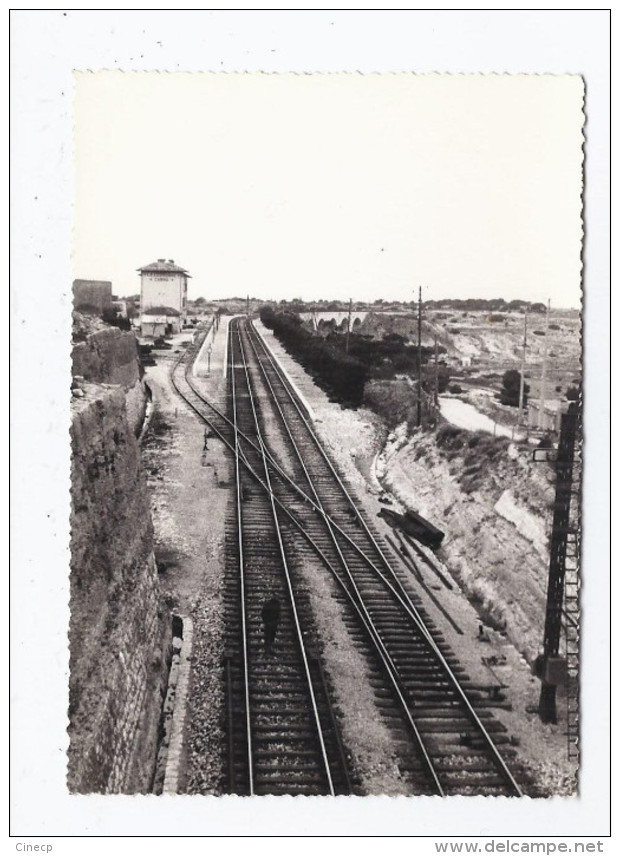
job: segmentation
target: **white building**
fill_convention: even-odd
[[[166,334],[180,332],[186,320],[187,312],[187,282],[190,276],[186,270],[176,265],[173,260],[158,259],[157,261],[139,269],[141,277],[141,319],[140,323],[143,335],[152,335],[152,317],[157,316],[159,323],[163,325]]]

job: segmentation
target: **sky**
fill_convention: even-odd
[[[249,295],[266,299],[412,300],[422,285],[424,299],[501,297],[553,303],[556,308],[581,306],[582,79],[575,75],[253,74],[111,72],[76,72],[74,109],[75,181],[73,276],[112,281],[115,295],[139,293],[138,268],[160,258],[172,259],[190,272],[189,298],[217,298]]]

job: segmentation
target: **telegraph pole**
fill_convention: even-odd
[[[434,341],[434,360],[435,366],[434,389],[434,402],[435,418],[435,422],[437,422],[439,405],[438,404],[438,388],[439,384],[438,379],[438,343],[437,336],[435,336]]]
[[[519,405],[518,424],[521,425],[522,423],[525,389],[525,372],[526,358],[527,336],[527,307],[524,312],[523,350],[521,372],[519,398]]]
[[[422,289],[419,285],[418,316],[418,389],[417,412],[417,426],[421,426],[421,408],[422,386],[422,348],[421,344],[422,328]]]
[[[346,337],[346,343],[345,350],[348,355],[349,349],[349,338],[351,326],[352,306],[352,298],[350,298],[349,302],[348,317]]]
[[[541,383],[539,401],[539,414],[538,425],[539,429],[543,429],[544,419],[544,411],[546,392],[546,373],[547,367],[548,345],[549,318],[550,312],[550,300],[548,300],[545,327],[545,334],[544,351],[542,369]]]
[[[250,311],[250,300],[249,295],[247,295],[246,300],[246,316],[249,317]]]

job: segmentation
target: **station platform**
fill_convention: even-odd
[[[228,329],[230,322],[235,316],[220,316],[219,320],[214,316],[211,327],[192,366],[192,376],[196,378],[207,378],[211,376],[226,376],[227,365]]]

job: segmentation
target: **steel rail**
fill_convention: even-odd
[[[339,544],[331,521],[325,510],[297,443],[293,436],[289,425],[252,338],[246,331],[247,336],[254,353],[258,367],[270,392],[272,401],[276,407],[282,423],[317,505],[321,510],[325,524],[343,570],[355,594],[355,598],[364,617],[364,623],[374,645],[381,657],[396,691],[412,731],[424,764],[439,796],[445,795],[437,773],[430,757],[423,738],[411,713],[409,704],[401,692],[402,682],[398,669],[384,643],[381,635],[367,608],[353,574]],[[338,571],[330,564],[330,569],[336,576]]]
[[[313,499],[300,488],[292,478],[271,455],[270,451],[266,447],[265,452],[272,467],[282,480],[288,483],[293,490],[297,492],[302,500],[309,505],[319,514],[329,520],[334,528],[353,548],[382,581],[398,601],[428,643],[432,650],[436,649],[436,644],[418,613],[417,608],[411,603],[408,595],[404,589],[401,582],[395,574],[388,561],[384,559],[390,573],[394,578],[397,585],[402,591],[403,596],[394,587],[390,581],[377,566],[372,559],[336,521],[316,504]],[[197,398],[214,412],[230,426],[232,422],[217,408],[200,394],[186,376],[186,381]],[[239,434],[250,447],[260,452],[254,441],[243,432],[239,430]],[[194,408],[199,415],[215,429],[215,426],[198,409]],[[441,654],[438,648],[436,652],[440,658]],[[223,434],[218,430],[218,435],[223,438]],[[446,662],[445,668],[450,669]]]
[[[334,577],[343,594],[357,614],[372,643],[375,644],[377,652],[384,666],[407,719],[412,730],[417,734],[417,727],[411,715],[409,708],[409,703],[405,697],[406,690],[402,687],[400,677],[390,665],[391,659],[385,650],[382,640],[376,637],[364,614],[335,567],[313,538],[307,529],[283,503],[274,493],[273,498],[282,512],[298,530],[300,534],[312,548]],[[175,383],[175,388],[191,409],[205,422],[211,427],[227,448],[234,452],[232,444],[220,431],[182,392]],[[256,472],[250,463],[241,451],[240,459],[250,474],[268,494],[271,490]],[[439,795],[444,795],[442,790]]]
[[[294,480],[271,455],[267,448],[266,454],[274,471],[298,493],[301,499],[312,507],[319,514],[329,520],[334,529],[346,540],[388,588],[411,619],[440,661],[446,670],[450,671],[450,667],[445,661],[432,636],[426,627],[415,606],[411,601],[400,580],[393,570],[387,559],[383,558],[388,570],[403,594],[396,590],[391,582],[377,566],[372,559],[336,521],[316,504],[313,499],[300,488]],[[232,424],[224,414],[196,390],[186,376],[188,384],[198,399],[217,414],[228,426]],[[240,431],[240,435],[248,445],[257,451],[260,451],[250,437]],[[463,691],[456,678],[451,676],[461,694]],[[215,428],[209,420],[195,408],[196,412],[204,419]],[[372,542],[376,541],[369,530],[365,527]],[[219,435],[223,438],[222,433],[218,431]],[[349,498],[350,503],[354,502]]]
[[[406,718],[417,740],[423,742],[409,708],[409,703],[405,696],[406,690],[401,685],[401,680],[391,659],[381,639],[373,629],[372,621],[370,625],[360,607],[331,561],[318,545],[306,528],[272,491],[256,472],[242,452],[240,452],[240,459],[248,471],[267,493],[272,493],[273,498],[282,512],[291,522],[333,575],[343,594],[357,614],[362,625],[374,646],[391,682]],[[183,393],[173,377],[172,381],[175,389],[197,416],[210,426],[227,448],[234,452],[234,448],[231,443],[213,422],[208,419]],[[205,402],[188,382],[189,388],[204,405]],[[438,783],[438,795],[443,795],[442,786]]]
[[[270,500],[275,532],[277,539],[292,611],[298,644],[303,663],[313,714],[324,770],[328,785],[329,794],[333,796],[335,792],[321,723],[304,641],[294,592],[279,520],[270,479],[268,462],[265,453],[265,448],[253,394],[245,351],[238,325],[235,325],[239,344],[239,349],[244,371],[250,404],[254,420],[258,440],[261,450],[266,484],[268,489]],[[232,337],[233,326],[231,322],[229,326],[230,344],[230,354],[234,354]],[[231,361],[231,376],[234,380],[235,369],[234,362]]]
[[[240,596],[244,686],[245,715],[249,794],[254,796],[254,780],[250,697],[249,684],[249,649],[247,629],[247,606],[246,599],[243,535],[242,500],[241,493],[241,481],[239,464],[240,452],[237,410],[237,396],[233,366],[231,366],[231,386],[234,434],[235,441],[234,446],[237,522],[237,532],[239,551]]]
[[[519,796],[523,796],[523,792],[513,776],[501,754],[483,724],[434,639],[426,627],[419,613],[374,536],[370,530],[342,480],[330,460],[315,432],[304,415],[295,395],[290,388],[290,384],[279,367],[260,336],[255,332],[267,357],[316,446],[328,466],[385,567],[393,578],[403,595],[408,607],[416,617],[416,625],[421,629],[468,712],[470,719],[483,736],[505,778]],[[397,595],[401,602],[401,597]]]
[[[351,545],[367,563],[385,584],[408,614],[439,661],[464,704],[473,723],[483,736],[503,775],[517,795],[522,796],[523,792],[517,783],[483,724],[476,713],[442,653],[427,629],[414,604],[410,602],[409,597],[405,591],[405,601],[399,593],[366,553],[353,540],[348,534],[307,495],[281,467],[272,457],[269,462],[282,479],[289,483],[294,490],[322,516],[329,519],[334,527]],[[173,384],[178,392],[201,419],[211,426],[227,447],[233,448],[230,442],[215,424],[184,396],[173,378]],[[185,379],[192,392],[198,399],[227,424],[231,425],[230,419],[197,391],[186,375]],[[243,454],[241,453],[243,463],[256,480],[267,490],[266,486],[255,472]],[[280,505],[282,509],[290,518],[305,537],[305,533],[301,524],[286,508]],[[251,439],[240,430],[239,435],[251,446],[257,448]],[[403,584],[397,578],[386,559],[382,557],[401,589]],[[307,539],[313,548],[320,554],[320,549],[311,539]],[[322,554],[322,559],[329,568],[329,560]],[[343,584],[336,573],[337,580]],[[178,362],[186,356],[182,355]],[[374,537],[369,533],[374,542]]]

